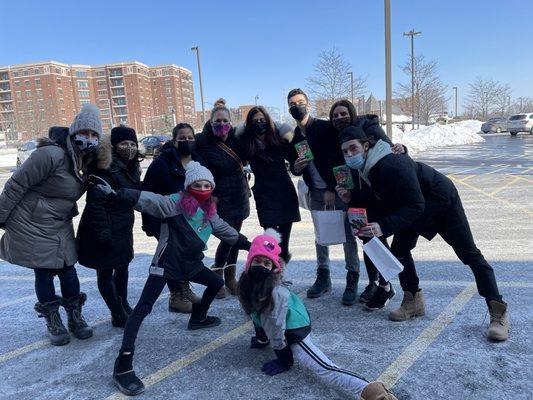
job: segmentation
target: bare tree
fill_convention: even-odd
[[[420,55],[415,58],[414,66],[415,68],[415,100],[414,105],[418,121],[426,125],[429,123],[432,117],[438,114],[443,114],[447,109],[447,105],[448,99],[446,95],[448,86],[442,83],[438,74],[438,65],[436,61],[426,61],[424,55]],[[410,81],[406,83],[398,83],[395,95],[401,99],[399,103],[402,112],[408,112],[412,110],[411,83]],[[410,59],[401,67],[406,76],[410,79],[412,69],[411,63]]]
[[[339,99],[351,99],[351,78],[348,73],[352,72],[351,65],[347,62],[342,54],[335,47],[329,50],[321,52],[319,56],[319,61],[315,64],[313,75],[307,78],[308,88],[310,96],[318,111],[317,116],[321,117],[324,112],[327,114],[332,104]],[[353,97],[354,99],[363,94],[366,88],[366,78],[353,73]]]
[[[493,115],[504,115],[506,110],[511,91],[510,87],[492,79],[492,78],[487,79],[478,77],[474,82],[470,84],[470,90],[466,98],[465,109],[469,111],[470,116],[484,120]]]
[[[512,102],[510,113],[513,114],[518,113],[533,112],[533,98],[529,97],[517,97],[513,103]]]

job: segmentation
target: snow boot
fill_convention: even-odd
[[[504,341],[508,339],[509,335],[509,325],[508,306],[504,301],[500,302],[493,300],[488,303],[490,318],[490,323],[489,327],[487,331],[487,335],[488,339],[495,341]]]
[[[180,282],[179,286],[177,290],[170,293],[169,302],[169,312],[183,313],[190,314],[192,311],[192,302],[184,296],[182,283]]]
[[[183,281],[183,297],[188,300],[192,303],[196,303],[197,304],[201,302],[201,297],[196,294],[192,289],[189,281]]]
[[[207,310],[200,304],[193,304],[193,311],[191,315],[190,319],[188,323],[188,330],[196,330],[201,329],[208,328],[220,325],[221,321],[219,317],[209,316],[207,314]]]
[[[363,400],[398,400],[391,391],[387,389],[384,383],[379,381],[375,381],[368,384],[362,391],[360,399]]]
[[[392,321],[404,321],[417,316],[425,316],[425,302],[423,294],[421,290],[420,290],[413,295],[410,291],[405,291],[401,305],[398,309],[394,310],[389,313],[389,319]]]
[[[350,306],[356,303],[358,284],[359,278],[359,272],[352,271],[348,271],[346,277],[346,287],[343,294],[341,302],[344,305]]]
[[[317,276],[315,281],[311,288],[307,289],[307,298],[318,298],[323,294],[331,290],[331,284],[330,273],[329,269],[323,268],[317,268]]]
[[[235,263],[230,265],[226,265],[225,269],[224,270],[224,277],[225,285],[228,289],[230,294],[236,296],[239,294],[238,285],[238,283],[236,279],[236,267]]]
[[[69,299],[61,299],[62,304],[67,313],[68,319],[68,327],[70,332],[77,338],[83,340],[92,337],[93,331],[88,325],[84,319],[82,313],[82,308],[86,301],[87,297],[85,293],[81,292],[76,296],[74,296]]]
[[[136,376],[132,366],[133,352],[127,353],[121,352],[115,361],[113,375],[113,380],[116,387],[123,393],[129,396],[134,396],[143,393],[145,389],[143,382]]]
[[[49,337],[52,345],[57,346],[67,345],[70,341],[70,336],[61,319],[59,312],[60,300],[56,299],[57,300],[45,303],[36,303],[34,307],[35,310],[38,314],[39,318],[45,318]]]

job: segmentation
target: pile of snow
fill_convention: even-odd
[[[408,147],[410,154],[426,150],[430,148],[453,145],[457,145],[475,143],[485,141],[479,134],[482,122],[475,120],[467,120],[445,125],[437,124],[423,127],[410,131],[403,132],[397,127],[393,125],[393,143],[401,143]]]
[[[395,123],[406,123],[411,122],[411,116],[400,114],[392,114],[392,122]],[[382,121],[385,122],[386,122],[386,113],[383,113],[382,117]]]
[[[0,167],[14,167],[16,166],[17,154],[17,149],[0,149]]]

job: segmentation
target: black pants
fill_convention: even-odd
[[[221,241],[218,246],[216,251],[215,258],[215,266],[218,268],[223,268],[226,264],[231,265],[237,263],[239,249],[235,246],[231,246],[225,242]],[[243,222],[242,220],[237,221],[225,220],[227,223],[239,232],[241,230]]]
[[[281,241],[279,244],[281,248],[281,252],[280,256],[286,261],[290,253],[289,250],[289,245],[291,232],[293,223],[292,222],[283,224],[275,225],[261,225],[264,230],[271,228],[275,230],[280,233],[281,237]]]
[[[135,347],[135,341],[141,325],[144,319],[151,311],[154,304],[160,295],[164,287],[167,282],[166,278],[150,275],[147,280],[144,287],[140,298],[128,319],[126,324],[121,348],[121,352],[133,352]],[[207,312],[217,293],[224,284],[222,278],[208,268],[204,268],[199,273],[190,278],[190,281],[206,286],[206,288],[202,296],[201,304],[193,305],[193,312],[191,316],[191,320],[202,320],[206,317]]]
[[[117,267],[119,268],[101,270],[97,270],[97,283],[99,291],[107,306],[113,313],[114,309],[114,305],[119,297],[123,302],[127,302],[128,270],[128,266]]]
[[[56,296],[54,282],[54,278],[57,274],[60,282],[61,292],[63,297],[68,299],[78,295],[80,292],[80,285],[76,270],[73,266],[66,266],[61,269],[34,269],[35,279],[35,290],[37,298],[40,303],[46,303],[56,300]]]
[[[470,267],[474,275],[479,293],[488,302],[492,300],[502,301],[502,297],[499,293],[493,268],[487,262],[480,251],[476,246],[459,195],[455,202],[446,212],[439,225],[438,233],[452,248],[462,263]],[[415,293],[419,288],[419,282],[411,252],[415,247],[420,234],[416,231],[408,228],[395,234],[391,247],[392,252],[404,266],[404,270],[399,275],[400,284],[403,290]]]

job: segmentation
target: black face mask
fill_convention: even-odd
[[[272,275],[271,271],[261,266],[259,266],[251,265],[247,273],[249,274],[253,281],[258,282],[263,281]]]
[[[289,111],[295,120],[300,121],[304,119],[307,114],[307,106],[302,104],[300,105],[294,105],[289,108]]]
[[[190,155],[195,151],[196,147],[196,142],[194,141],[177,141],[177,147],[178,153],[185,156],[189,156]]]
[[[257,135],[262,135],[266,134],[267,130],[267,123],[265,122],[256,122],[252,124],[252,131]]]
[[[350,125],[351,119],[349,116],[347,117],[343,117],[332,120],[332,123],[335,129],[339,132]]]

